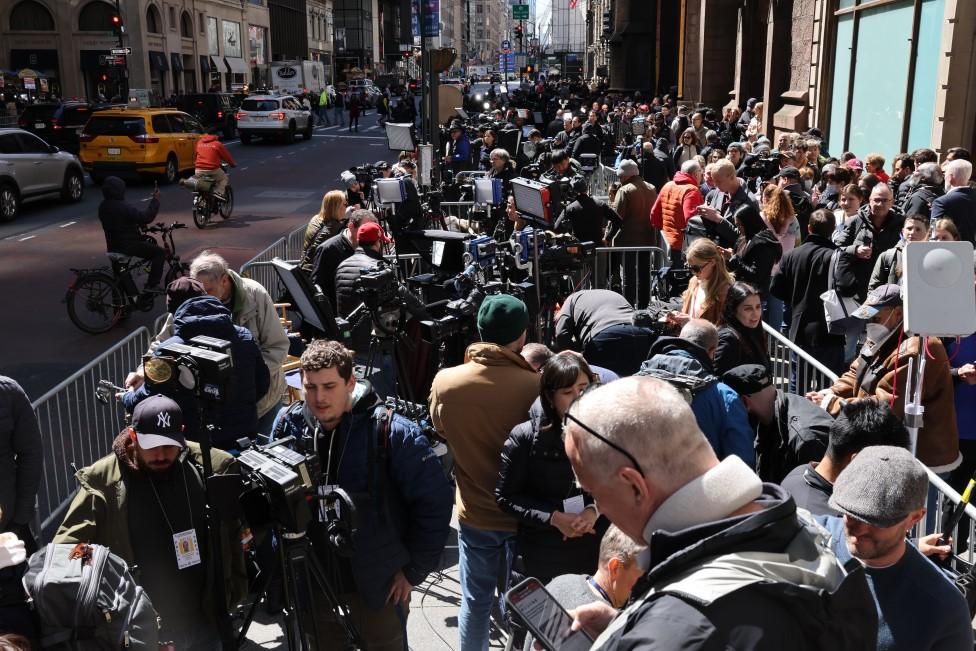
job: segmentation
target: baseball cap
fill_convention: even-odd
[[[863,170],[864,166],[863,162],[859,158],[854,158],[846,161],[846,166],[850,169]]]
[[[893,446],[870,446],[863,449],[838,476],[828,503],[834,509],[869,525],[880,528],[892,527],[913,512],[925,505],[929,485],[927,473],[921,463],[906,449]]]
[[[132,415],[132,426],[136,433],[139,446],[143,449],[150,449],[163,446],[185,447],[186,443],[183,431],[183,417],[181,409],[177,403],[168,397],[160,395],[155,395],[145,399],[136,406]]]
[[[390,169],[390,164],[384,160],[380,160],[375,163],[374,167],[379,170],[385,170]]]
[[[384,232],[381,226],[375,222],[368,222],[361,225],[357,232],[357,240],[362,243],[371,244],[380,241],[387,243],[392,241]]]
[[[639,169],[636,163],[631,160],[628,159],[621,161],[616,170],[617,176],[621,178],[637,175],[639,174]]]
[[[770,374],[763,365],[753,364],[746,364],[734,367],[722,375],[722,381],[733,389],[740,395],[753,395],[772,385],[772,379]]]
[[[799,179],[800,175],[799,171],[796,167],[792,166],[787,166],[782,168],[778,174],[776,174],[774,178],[794,178]]]
[[[350,186],[358,180],[355,174],[351,172],[347,171],[343,171],[340,175],[340,179],[348,186]]]
[[[870,319],[878,313],[881,308],[886,307],[898,306],[902,305],[901,290],[901,286],[894,284],[886,284],[880,286],[869,292],[867,298],[863,304],[850,314],[854,317],[865,320]]]

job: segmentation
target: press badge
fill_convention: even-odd
[[[577,514],[582,513],[585,508],[585,503],[583,495],[579,495],[572,497],[563,500],[563,512],[570,514]]]
[[[173,535],[174,544],[178,565],[178,569],[185,569],[201,563],[201,557],[197,537],[194,529],[190,529]]]

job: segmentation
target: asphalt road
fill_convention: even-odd
[[[0,313],[0,373],[15,378],[34,400],[139,326],[150,326],[165,307],[159,299],[153,312],[137,313],[104,335],[91,335],[81,332],[69,321],[63,300],[74,269],[107,265],[104,237],[97,213],[102,191],[88,181],[83,201],[68,206],[55,200],[26,204],[18,220],[0,225],[0,294],[4,301]],[[191,224],[191,193],[180,185],[161,187],[160,222],[183,221],[190,228],[174,232],[177,251],[186,262],[205,249],[216,250],[236,269],[276,239],[298,227],[317,212],[324,192],[341,187],[338,175],[344,169],[361,163],[396,159],[388,147],[384,131],[376,125],[376,115],[372,112],[361,119],[358,134],[339,127],[317,127],[311,142],[298,139],[291,145],[259,142],[244,147],[237,139],[225,142],[239,165],[230,172],[235,195],[234,215],[201,231]],[[153,189],[153,181],[131,181],[126,199],[143,206]]]

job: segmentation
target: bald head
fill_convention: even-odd
[[[879,183],[872,189],[869,201],[870,211],[873,218],[883,218],[887,216],[893,204],[892,194],[887,184]]]

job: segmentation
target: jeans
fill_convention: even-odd
[[[276,416],[283,406],[283,402],[280,400],[266,412],[263,416],[259,417],[257,425],[257,435],[263,437],[269,436]]]
[[[318,116],[319,124],[323,123],[330,126],[330,121],[328,117],[328,108],[325,106],[320,106],[318,110]]]
[[[146,283],[146,288],[155,288],[159,286],[163,275],[165,258],[165,250],[161,247],[153,243],[147,241],[124,244],[113,248],[113,252],[124,254],[150,260],[151,264],[150,271]]]
[[[763,320],[778,332],[783,332],[784,305],[783,301],[772,296],[769,296],[765,299]]]
[[[333,116],[335,124],[341,126],[345,126],[345,122],[344,109],[340,107],[333,107]]]
[[[588,363],[612,370],[622,377],[630,376],[638,371],[642,362],[647,359],[649,350],[654,338],[650,330],[627,324],[618,324],[603,329],[589,340],[584,346],[583,355]]]
[[[459,620],[460,651],[487,651],[489,642],[490,616],[496,588],[503,593],[508,587],[508,579],[514,550],[515,532],[481,530],[461,524],[459,528],[459,567],[462,598]]]

